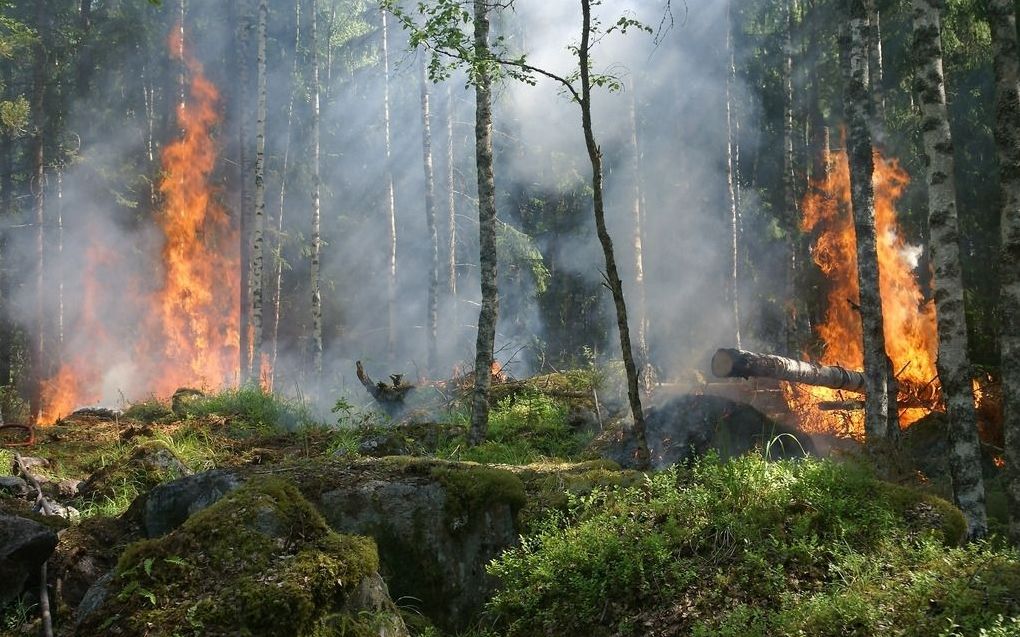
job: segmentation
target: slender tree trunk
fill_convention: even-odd
[[[971,368],[967,350],[967,337],[956,203],[953,146],[947,111],[942,56],[938,0],[913,0],[914,40],[914,57],[920,62],[916,71],[916,83],[923,114],[921,126],[927,163],[930,245],[933,264],[939,347],[937,365],[949,420],[950,462],[956,504],[966,515],[970,538],[977,538],[986,535],[987,523],[975,405],[971,379]]]
[[[484,441],[487,430],[489,409],[488,398],[491,382],[491,370],[494,357],[494,346],[499,303],[497,282],[496,215],[492,133],[491,94],[491,78],[485,70],[475,75],[476,113],[475,124],[479,227],[481,304],[477,326],[475,377],[472,401],[472,417],[469,438],[471,443],[476,445]],[[488,45],[489,25],[486,0],[474,0],[474,53],[477,60],[486,60],[491,56]]]
[[[447,83],[446,135],[446,184],[448,225],[447,248],[447,293],[452,315],[451,322],[455,329],[458,329],[457,274],[456,263],[456,248],[457,234],[456,211],[454,136],[454,100],[452,90],[452,83]]]
[[[272,299],[272,351],[268,382],[270,390],[274,386],[278,355],[278,342],[281,311],[283,263],[283,233],[289,164],[293,130],[294,99],[297,92],[298,62],[301,46],[301,0],[295,0],[295,35],[294,56],[291,77],[291,91],[288,97],[286,136],[281,172],[279,202],[279,209],[277,217],[276,240],[274,254],[274,293]]]
[[[64,299],[64,279],[65,273],[63,267],[64,237],[63,212],[63,166],[56,166],[56,191],[57,239],[57,266],[54,273],[57,279],[57,302],[58,306],[57,319],[57,357],[63,356],[65,314]]]
[[[845,92],[845,108],[849,119],[848,152],[851,180],[851,196],[855,225],[860,296],[859,303],[863,332],[864,371],[868,382],[866,389],[865,429],[869,446],[876,449],[885,441],[894,442],[898,435],[897,412],[889,400],[889,375],[883,330],[883,320],[879,282],[873,184],[873,152],[868,122],[870,113],[869,100],[868,62],[866,41],[867,21],[864,0],[849,0],[849,53],[848,58],[849,76]]]
[[[636,463],[639,468],[648,468],[650,459],[646,437],[644,416],[641,404],[638,376],[633,353],[622,282],[617,269],[612,240],[606,226],[603,196],[602,154],[593,134],[591,111],[591,83],[589,62],[591,27],[591,0],[581,0],[582,14],[582,28],[580,45],[578,50],[581,91],[580,105],[582,113],[582,126],[592,170],[593,203],[597,232],[605,256],[606,275],[614,301],[620,338],[621,350],[628,383],[628,396],[634,423],[633,429],[638,450]]]
[[[252,361],[255,382],[261,382],[263,373],[263,291],[265,215],[265,184],[264,180],[266,123],[266,50],[268,10],[267,0],[259,0],[258,7],[257,64],[257,93],[256,134],[254,230],[252,244],[251,281]]]
[[[632,80],[630,88],[629,110],[630,140],[632,154],[631,167],[633,175],[633,185],[632,218],[633,230],[632,239],[635,275],[634,282],[638,297],[637,310],[637,345],[638,351],[636,364],[641,368],[639,377],[641,388],[646,392],[650,392],[655,382],[654,368],[651,363],[647,337],[648,326],[647,303],[644,270],[644,229],[643,190],[642,185],[643,175],[641,161],[641,149],[638,131],[636,90],[636,83]]]
[[[430,244],[430,256],[427,317],[426,325],[427,333],[428,359],[427,365],[430,373],[436,373],[438,362],[437,329],[438,317],[439,251],[438,232],[436,222],[435,183],[433,167],[432,144],[430,117],[430,102],[429,87],[425,66],[424,55],[419,60],[420,83],[423,133],[422,142],[425,185],[425,201],[426,221]]]
[[[250,127],[249,112],[250,93],[248,64],[250,19],[247,0],[235,0],[238,24],[237,57],[238,72],[237,101],[238,114],[239,184],[240,209],[239,213],[240,267],[240,306],[239,327],[240,381],[243,385],[250,380],[252,367],[251,342],[251,221],[253,203],[249,186],[249,177],[254,172],[250,164],[248,141]]]
[[[733,327],[736,347],[741,349],[739,270],[739,220],[740,212],[738,208],[736,176],[736,143],[734,126],[733,101],[732,94],[736,78],[734,44],[732,35],[734,20],[732,14],[732,0],[727,3],[727,34],[726,39],[729,62],[726,84],[727,153],[727,181],[729,204],[729,226],[731,246],[728,294],[732,310]]]
[[[381,12],[382,18],[382,51],[384,70],[384,109],[385,175],[389,252],[387,287],[387,354],[392,359],[395,355],[396,341],[395,328],[397,259],[397,238],[395,212],[395,197],[391,155],[390,102],[390,67],[388,45],[388,25],[387,12],[384,8]]]
[[[869,64],[869,80],[872,97],[879,123],[885,123],[885,102],[883,86],[883,57],[881,39],[880,14],[877,5],[877,0],[866,0],[866,7],[868,18],[867,41]]]
[[[35,300],[36,330],[33,341],[33,388],[30,404],[32,422],[37,419],[41,411],[42,383],[46,373],[46,317],[44,309],[45,287],[45,136],[47,132],[45,106],[46,60],[47,55],[46,40],[49,11],[48,3],[40,0],[36,4],[37,41],[35,45],[32,98],[32,115],[34,122],[31,153],[32,161],[31,187],[33,196],[36,233],[36,296]]]
[[[142,67],[142,84],[146,123],[146,149],[149,172],[150,176],[156,174],[155,145],[154,141],[155,133],[155,85],[151,75],[151,69],[146,61]],[[155,210],[157,202],[158,184],[157,179],[149,179],[149,194],[150,206]]]
[[[786,246],[787,252],[786,256],[787,262],[784,268],[784,294],[786,301],[784,316],[786,331],[786,350],[791,355],[796,355],[801,350],[800,335],[800,316],[797,291],[799,228],[799,216],[796,189],[794,143],[793,42],[795,0],[785,0],[786,29],[784,35],[783,80],[784,88],[783,143],[783,197],[784,215],[787,235]]]
[[[185,45],[185,29],[186,7],[186,0],[179,0],[178,7],[178,21],[177,28],[179,31],[177,58],[178,62],[178,98],[177,102],[180,108],[185,108],[187,91],[186,82],[186,61],[184,53]]]
[[[999,338],[1004,411],[1005,457],[1007,476],[1006,494],[1010,512],[1009,532],[1014,542],[1020,544],[1020,67],[1014,6],[1012,0],[988,0],[988,13],[994,48],[996,85],[995,96],[996,123],[995,134],[999,167],[1001,215],[1000,308]]]
[[[321,382],[323,351],[321,295],[320,288],[320,268],[321,246],[320,223],[321,219],[320,202],[321,179],[320,164],[320,93],[317,27],[317,12],[313,1],[310,7],[310,45],[312,53],[312,123],[313,153],[311,254],[310,255],[312,328],[313,364],[317,390]]]

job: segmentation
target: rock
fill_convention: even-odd
[[[44,502],[48,505],[44,508],[40,506],[40,512],[44,514],[48,510],[50,515],[62,518],[70,522],[74,522],[80,520],[80,512],[75,508],[69,505],[65,505],[45,497]]]
[[[368,456],[377,457],[404,455],[408,454],[408,450],[403,437],[396,432],[374,436],[362,441],[359,445],[358,450],[359,454]]]
[[[68,418],[88,418],[100,421],[116,421],[119,417],[123,415],[123,411],[104,407],[84,407],[76,410],[69,415]]]
[[[85,619],[102,606],[109,594],[109,589],[114,579],[114,572],[111,571],[102,576],[93,583],[87,590],[83,596],[75,612],[76,623],[80,624]]]
[[[20,498],[32,494],[33,490],[29,486],[26,481],[19,477],[15,476],[0,476],[0,492],[9,495]]]
[[[509,472],[468,463],[450,463],[410,458],[390,458],[363,461],[338,475],[309,474],[308,480],[336,481],[334,488],[306,485],[305,489],[319,491],[318,506],[329,525],[337,531],[371,536],[377,541],[383,574],[388,576],[395,597],[420,600],[420,611],[445,630],[459,631],[474,621],[496,582],[484,572],[486,564],[518,541],[517,513],[524,503],[523,483]]]
[[[154,488],[145,498],[142,524],[146,537],[159,537],[171,531],[179,526],[195,513],[213,504],[229,493],[241,486],[242,482],[235,474],[224,470],[213,470],[165,483]]]
[[[51,464],[48,459],[39,457],[21,456],[21,465],[26,469],[31,469],[37,467],[47,467]],[[18,465],[16,459],[11,469],[18,470]]]
[[[71,499],[78,496],[82,486],[84,485],[84,481],[72,478],[68,478],[59,482],[57,486],[59,496],[66,499]]]
[[[87,498],[104,497],[113,499],[126,481],[137,485],[143,490],[167,481],[190,475],[191,471],[172,451],[160,442],[148,442],[138,447],[126,458],[110,464],[91,475],[79,489],[81,496]]]
[[[106,574],[110,573],[116,565],[117,559],[128,541],[135,538],[131,526],[122,519],[94,516],[60,532],[60,541],[49,563],[49,578],[62,581],[60,601],[73,608],[79,606],[88,591]]]
[[[647,410],[645,415],[646,433],[653,469],[660,469],[715,449],[723,458],[741,455],[756,448],[767,449],[773,459],[801,457],[806,453],[815,453],[810,436],[770,419],[749,405],[712,395],[683,395]],[[591,450],[602,457],[612,460],[625,467],[634,467],[636,457],[636,448],[630,426],[607,430],[594,441]],[[796,438],[796,443],[789,436]]]
[[[19,596],[30,576],[36,576],[41,565],[52,555],[58,541],[57,534],[51,529],[35,521],[15,516],[0,515],[0,609]]]
[[[177,389],[173,395],[171,401],[171,409],[173,413],[179,416],[186,416],[187,408],[193,403],[201,399],[206,395],[200,390],[192,388],[183,387]]]
[[[93,586],[84,597],[76,636],[87,637],[111,635],[111,624],[121,636],[171,637],[187,626],[207,635],[243,634],[253,637],[297,637],[332,634],[408,637],[378,573],[378,556],[372,539],[335,533],[293,485],[277,477],[257,476],[161,538],[133,544],[125,550],[112,577]]]

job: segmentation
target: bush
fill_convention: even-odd
[[[313,424],[314,420],[306,406],[301,403],[285,399],[256,387],[241,387],[222,391],[218,393],[182,401],[178,409],[183,418],[201,418],[215,416],[226,417],[235,428],[242,431],[269,432],[277,430],[293,431],[305,426]]]
[[[768,462],[753,455],[724,462],[713,456],[651,477],[640,487],[597,491],[572,503],[567,514],[552,515],[536,531],[489,566],[501,583],[487,610],[508,635],[661,633],[706,635],[935,635],[957,625],[967,635],[985,627],[994,633],[996,618],[1020,614],[1014,590],[1020,590],[1020,554],[979,545],[958,549],[947,544],[961,524],[961,514],[946,503],[920,493],[879,482],[865,468],[828,461]]]

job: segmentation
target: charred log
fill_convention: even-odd
[[[864,373],[837,366],[825,366],[775,355],[755,353],[736,349],[718,349],[712,360],[712,370],[714,375],[721,378],[732,377],[762,377],[864,393],[865,381]]]
[[[387,410],[402,404],[407,394],[415,389],[414,385],[404,383],[402,374],[390,374],[391,384],[383,382],[375,382],[368,376],[363,367],[361,361],[356,361],[356,371],[358,379],[372,397]]]

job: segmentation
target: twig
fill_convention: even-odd
[[[40,568],[40,588],[39,593],[40,613],[44,637],[53,637],[52,619],[51,614],[47,583],[47,562],[43,562]]]
[[[37,491],[36,506],[41,508],[44,514],[49,516],[54,514],[43,494],[40,484],[35,476],[28,471],[20,454],[15,454],[15,461],[20,472],[24,475],[26,479],[30,481]]]

